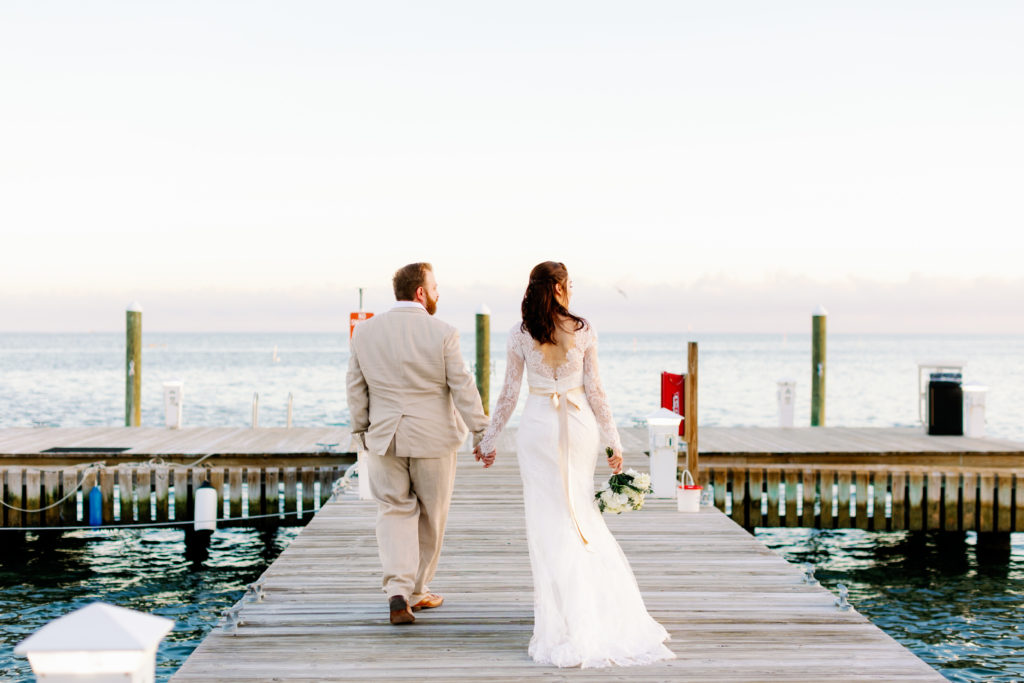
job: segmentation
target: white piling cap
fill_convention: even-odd
[[[490,315],[491,313],[489,307],[485,304],[481,304],[481,305],[477,312],[478,315]]]
[[[140,303],[135,301],[129,304],[127,308],[127,312],[136,312],[141,313],[143,309]]]
[[[817,316],[826,316],[827,312],[823,305],[819,305],[813,312],[812,315]]]
[[[144,651],[152,649],[174,626],[173,620],[136,611],[100,602],[96,602],[61,617],[47,624],[16,646],[15,653],[23,656],[29,652],[78,651]]]
[[[684,417],[666,408],[662,407],[646,416],[645,418],[649,426],[678,426]]]

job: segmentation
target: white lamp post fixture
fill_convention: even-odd
[[[649,431],[650,468],[652,493],[649,497],[658,498],[673,498],[677,496],[677,484],[678,450],[681,442],[678,433],[680,423],[683,417],[665,408],[661,408],[646,417]]]
[[[100,602],[96,602],[65,615],[49,623],[16,646],[14,653],[27,656],[38,680],[57,683],[70,683],[84,681],[99,683],[114,681],[137,683],[152,683],[155,678],[155,655],[159,643],[174,625],[174,620],[142,613]]]
[[[785,378],[777,380],[777,399],[779,427],[794,427],[794,411],[796,387],[796,380],[789,378]]]
[[[165,417],[165,423],[167,428],[172,429],[181,429],[183,421],[183,381],[179,380],[172,380],[163,382]]]

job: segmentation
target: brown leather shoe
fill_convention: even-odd
[[[422,609],[430,609],[438,607],[442,605],[444,601],[444,599],[441,595],[433,593],[428,593],[419,601],[411,607],[412,611],[418,611]]]
[[[400,595],[389,597],[390,623],[394,625],[407,624],[415,622],[415,617],[411,612],[405,597]]]

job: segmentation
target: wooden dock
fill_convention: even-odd
[[[505,433],[495,467],[485,470],[461,453],[444,551],[432,589],[447,596],[443,608],[418,613],[416,625],[393,628],[388,622],[374,535],[375,504],[348,496],[326,505],[263,575],[263,601],[242,599],[239,624],[231,632],[219,627],[209,634],[171,680],[176,681],[297,681],[396,680],[441,681],[610,680],[765,681],[945,680],[935,671],[855,611],[837,608],[834,596],[822,587],[805,583],[803,572],[781,559],[717,509],[708,507],[695,514],[677,513],[674,500],[649,500],[644,510],[606,518],[630,560],[650,613],[670,631],[678,659],[644,667],[597,669],[561,669],[533,664],[526,652],[532,628],[532,594],[518,467]],[[647,459],[635,448],[636,434],[626,464],[643,468]],[[615,600],[612,589],[595,600]]]
[[[715,504],[745,528],[771,527],[854,528],[883,531],[902,530],[977,531],[983,533],[1005,533],[1024,530],[1024,444],[1006,440],[957,436],[928,436],[919,429],[897,428],[701,428],[699,482],[713,487]]]
[[[87,499],[94,486],[101,490],[103,527],[192,521],[194,491],[206,480],[215,488],[223,504],[219,523],[251,526],[302,525],[330,495],[333,482],[340,478],[355,456],[346,452],[350,434],[345,428],[187,428],[16,428],[0,430],[0,500],[7,504],[0,509],[0,526],[9,528],[74,526],[88,523]],[[43,512],[23,512],[45,508]]]
[[[713,488],[715,504],[745,528],[777,526],[885,530],[971,530],[1001,533],[1024,530],[1024,444],[1004,440],[925,435],[919,428],[729,428],[700,427],[699,481]],[[0,517],[0,527],[59,527],[85,523],[85,511],[78,499],[98,486],[102,492],[104,525],[144,524],[191,520],[193,489],[208,479],[226,507],[220,523],[247,525],[303,524],[329,496],[332,484],[355,458],[348,452],[349,432],[346,428],[81,428],[0,428],[0,500],[16,508],[40,509],[81,488],[79,493],[42,513],[27,513],[5,506]],[[648,448],[645,428],[621,429],[625,450],[639,454]],[[86,468],[88,463],[103,462],[102,467]]]

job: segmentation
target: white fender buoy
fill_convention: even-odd
[[[207,479],[195,492],[194,505],[194,531],[212,531],[216,530],[217,510],[217,492]]]

